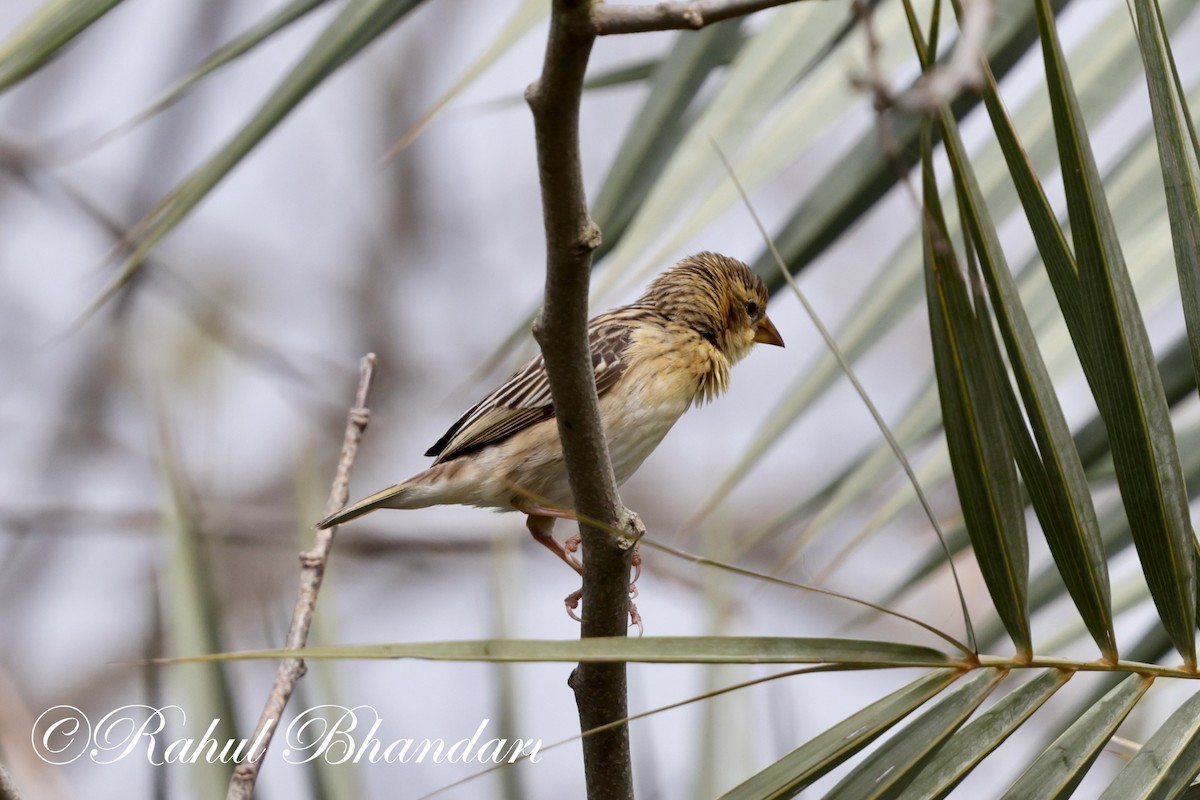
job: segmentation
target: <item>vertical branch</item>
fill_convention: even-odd
[[[251,741],[251,749],[246,760],[237,766],[231,778],[226,800],[250,800],[262,761],[284,709],[298,681],[306,673],[306,665],[301,658],[286,658],[280,662],[275,680]],[[286,640],[286,649],[298,649],[305,646],[315,613],[317,597],[332,548],[337,526],[317,531],[313,546],[300,554],[301,576],[298,594]],[[349,412],[340,458],[326,508],[327,513],[332,513],[345,506],[348,496],[350,471],[369,418],[366,402],[374,376],[375,354],[370,352],[360,361],[360,379],[354,405]]]
[[[554,0],[542,74],[525,92],[534,120],[547,252],[545,301],[533,331],[543,353],[575,508],[579,516],[624,533],[617,537],[602,528],[580,523],[587,568],[583,577],[582,637],[625,636],[628,628],[630,561],[634,544],[644,530],[636,515],[624,508],[618,494],[601,421],[587,336],[587,304],[592,252],[600,245],[600,232],[588,213],[580,159],[579,118],[583,80],[596,34],[677,28],[697,29],[718,20],[783,3],[789,0],[708,0],[702,3],[663,3],[653,7],[603,4],[597,0]],[[585,774],[589,800],[633,797],[628,725],[614,723],[627,717],[626,664],[580,664],[571,675],[583,732],[606,726],[583,740]]]
[[[583,579],[582,637],[627,635],[630,557],[641,523],[620,503],[601,422],[587,337],[587,303],[592,251],[600,244],[600,232],[588,214],[579,151],[579,115],[583,80],[595,34],[587,22],[592,0],[554,0],[543,73],[525,92],[534,118],[547,251],[545,302],[533,332],[543,352],[576,511],[582,516],[629,533],[624,539],[583,523],[579,525],[588,564]],[[583,739],[585,774],[589,798],[633,798],[628,725],[621,724]],[[627,717],[626,665],[581,663],[573,672],[569,683],[575,692],[581,726],[586,731]]]

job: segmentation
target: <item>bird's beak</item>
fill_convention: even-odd
[[[755,327],[755,342],[773,345],[781,347],[785,346],[782,338],[775,326],[768,317],[764,316]]]

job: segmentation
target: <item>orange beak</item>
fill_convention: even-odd
[[[764,316],[755,327],[755,334],[754,341],[760,343],[784,347],[783,339],[774,325],[768,317]]]

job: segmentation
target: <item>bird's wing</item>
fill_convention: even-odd
[[[426,452],[426,456],[436,456],[435,464],[443,462],[501,441],[528,427],[555,416],[543,357],[539,354],[468,411]],[[626,352],[631,340],[632,329],[628,320],[611,312],[594,319],[589,326],[589,342],[597,391],[600,396],[611,388],[627,368]]]

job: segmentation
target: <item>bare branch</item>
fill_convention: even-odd
[[[250,800],[262,761],[284,709],[298,681],[306,672],[305,662],[297,657],[280,661],[275,681],[251,740],[252,744],[247,760],[237,766],[232,776],[227,794],[227,800]],[[285,645],[286,649],[298,649],[305,646],[312,623],[318,594],[331,551],[337,527],[317,531],[313,546],[300,554],[301,572],[299,591]],[[369,418],[366,402],[374,376],[375,354],[369,353],[360,361],[360,378],[354,405],[349,411],[339,463],[326,507],[327,513],[333,513],[345,506],[348,500],[350,472]]]
[[[876,111],[881,114],[893,108],[915,113],[935,113],[965,90],[978,91],[983,85],[983,64],[987,39],[994,16],[993,0],[963,0],[959,37],[952,54],[945,64],[928,68],[911,88],[901,93],[893,92],[879,61],[881,45],[874,27],[870,3],[866,0],[854,0],[853,6],[860,19],[867,40],[868,66],[865,74],[854,77],[855,85],[872,93]]]
[[[597,36],[667,30],[696,30],[723,20],[747,15],[762,10],[799,1],[797,0],[696,0],[692,2],[663,2],[652,5],[614,5],[598,3],[592,7],[587,21],[591,31]]]
[[[630,567],[633,547],[644,531],[639,519],[620,502],[602,425],[587,337],[588,291],[592,252],[600,245],[600,232],[588,214],[580,157],[579,116],[584,74],[597,35],[672,29],[692,29],[795,0],[699,0],[690,3],[668,2],[652,6],[607,5],[597,0],[554,0],[542,74],[525,92],[533,114],[547,251],[545,302],[533,330],[543,354],[586,560],[582,591],[583,609],[581,637],[625,636],[628,629]],[[625,664],[580,663],[568,682],[575,692],[582,730],[603,729],[583,739],[585,777],[589,800],[633,800]]]
[[[983,65],[987,38],[994,15],[993,0],[963,0],[959,39],[947,64],[928,70],[912,89],[897,98],[897,104],[906,110],[935,112],[953,100],[964,90],[979,91],[984,85]]]
[[[583,80],[595,36],[587,26],[588,0],[554,0],[543,73],[525,92],[534,120],[547,249],[545,303],[533,330],[544,355],[568,475],[578,515],[630,534],[625,538],[613,536],[602,528],[580,523],[586,561],[583,583],[582,637],[627,635],[630,560],[640,524],[620,502],[601,422],[587,335],[588,291],[592,252],[600,243],[600,233],[588,213],[580,159],[579,114]],[[584,740],[584,766],[589,798],[633,798],[628,725],[618,724]],[[571,674],[582,729],[590,730],[628,717],[625,664],[580,664]]]

